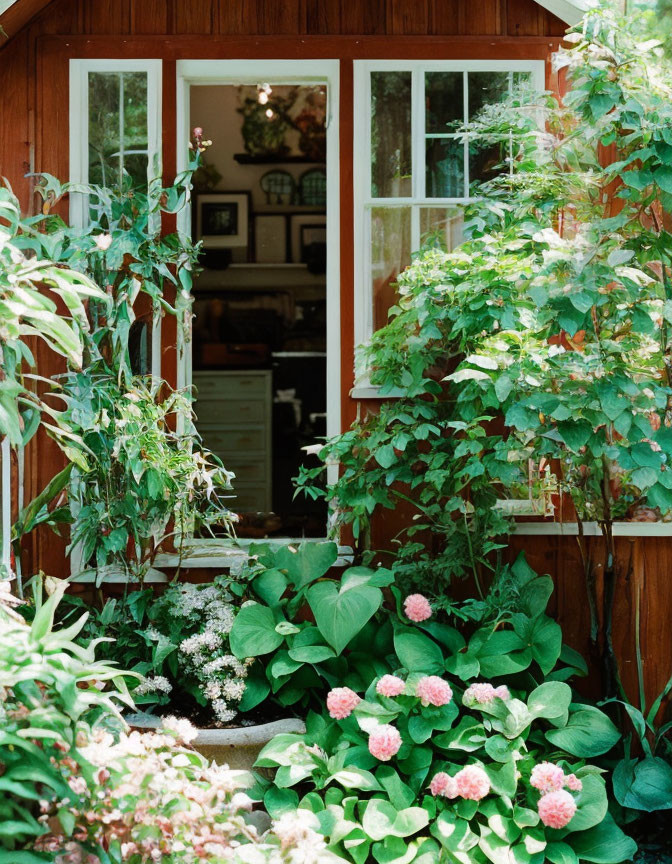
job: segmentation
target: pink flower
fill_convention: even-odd
[[[495,688],[492,684],[484,682],[475,682],[468,687],[463,696],[463,703],[468,706],[476,704],[482,705],[491,703],[496,697],[505,700],[510,699],[510,693],[505,684]]]
[[[450,776],[445,772],[438,772],[432,779],[429,789],[432,795],[437,796],[441,796],[449,798],[455,798],[458,794],[456,780]]]
[[[331,717],[338,720],[348,718],[361,699],[354,691],[347,687],[332,689],[328,694],[326,700],[327,708]]]
[[[380,695],[388,697],[395,697],[403,694],[405,690],[405,682],[400,678],[390,674],[386,674],[380,678],[376,686],[376,692]]]
[[[576,802],[570,793],[564,790],[557,790],[544,795],[540,798],[537,806],[539,815],[543,824],[549,827],[559,829],[565,827],[570,821],[574,815],[577,809]]]
[[[480,767],[476,765],[467,765],[456,774],[454,780],[455,780],[458,794],[462,797],[469,800],[479,801],[489,793],[490,789],[490,781],[485,771]]]
[[[382,761],[389,761],[400,749],[402,742],[401,736],[398,730],[390,724],[382,724],[373,729],[369,736],[368,747],[371,754],[376,758]]]
[[[530,776],[530,784],[544,794],[560,790],[565,786],[565,776],[563,770],[558,766],[546,761],[535,765]]]
[[[198,126],[193,128],[193,134],[194,138],[202,138],[203,134],[203,128]]]
[[[582,782],[576,775],[572,773],[565,777],[565,784],[570,790],[578,792],[582,791]]]
[[[406,597],[404,604],[404,610],[407,617],[414,622],[421,622],[430,618],[432,614],[432,608],[427,598],[420,594],[413,594]]]
[[[433,705],[439,707],[448,704],[452,698],[452,690],[449,684],[441,678],[437,676],[425,676],[419,680],[416,686],[416,696],[420,699],[423,706]]]
[[[94,238],[96,247],[101,251],[106,251],[110,246],[112,242],[112,238],[110,234],[99,234]]]

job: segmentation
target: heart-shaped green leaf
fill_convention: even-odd
[[[363,585],[347,590],[339,590],[334,582],[324,581],[312,586],[308,591],[307,598],[317,625],[324,639],[340,654],[380,607],[382,600],[382,592],[373,586]]]

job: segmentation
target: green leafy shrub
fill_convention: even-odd
[[[560,628],[544,614],[549,594],[549,577],[537,577],[519,560],[521,609],[475,630],[468,641],[454,628],[414,613],[407,597],[403,609],[417,621],[412,627],[393,615],[394,674],[375,674],[360,688],[345,678],[326,696],[327,713],[309,712],[306,735],[279,735],[262,750],[257,766],[278,769],[263,801],[274,816],[297,807],[313,810],[332,849],[355,864],[447,860],[473,864],[594,862],[608,864],[629,860],[637,847],[608,815],[608,799],[603,770],[587,761],[611,751],[621,735],[610,719],[596,707],[577,701],[565,679],[577,670],[556,664],[562,655]]]
[[[84,624],[85,615],[67,629],[52,629],[54,612],[63,590],[63,585],[38,608],[30,628],[0,611],[0,861],[14,864],[31,864],[38,859],[21,850],[48,830],[40,816],[39,801],[52,799],[60,802],[53,814],[66,834],[73,827],[68,808],[76,803],[77,797],[67,782],[73,771],[87,770],[87,762],[80,749],[81,737],[89,734],[93,722],[105,716],[119,717],[119,704],[132,705],[118,669],[94,658],[95,643],[83,648],[74,642]]]
[[[231,651],[239,658],[255,657],[258,661],[250,668],[246,692],[239,706],[244,712],[269,699],[283,706],[306,709],[326,687],[346,678],[361,687],[363,682],[388,670],[386,657],[393,653],[391,624],[384,613],[379,614],[384,600],[383,589],[392,584],[392,573],[382,568],[351,567],[343,570],[338,580],[323,578],[338,559],[337,544],[308,542],[297,546],[276,547],[252,546],[249,573],[249,598],[237,614],[230,636]]]

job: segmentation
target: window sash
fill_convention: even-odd
[[[76,59],[70,60],[70,183],[87,184],[89,180],[89,73],[143,72],[147,74],[147,138],[148,160],[147,177],[148,183],[161,174],[161,114],[162,92],[162,61],[146,59]],[[70,197],[70,220],[72,225],[85,226],[88,220],[88,201],[84,194],[72,193]],[[120,131],[123,121],[123,104],[121,114]]]
[[[545,64],[543,60],[443,60],[435,61],[415,60],[354,60],[354,148],[355,310],[355,344],[360,345],[368,341],[373,333],[374,302],[371,276],[372,240],[371,212],[375,208],[408,206],[411,210],[411,249],[417,251],[421,241],[420,217],[422,208],[451,208],[476,200],[469,196],[469,144],[476,136],[464,140],[463,164],[464,168],[463,194],[458,196],[429,197],[426,193],[426,141],[434,139],[454,140],[461,138],[460,133],[435,133],[426,131],[425,90],[425,75],[429,72],[461,72],[463,76],[463,122],[469,118],[469,73],[486,72],[529,73],[531,86],[536,90],[544,90]],[[397,198],[372,196],[372,99],[371,72],[411,72],[411,195]],[[354,394],[375,395],[367,392],[372,388],[367,380],[355,388]]]

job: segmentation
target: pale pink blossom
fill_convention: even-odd
[[[432,705],[438,707],[444,706],[450,702],[452,698],[452,690],[449,684],[444,680],[438,676],[425,676],[419,680],[416,686],[416,696],[420,699],[423,706]]]
[[[577,809],[576,802],[570,793],[562,789],[547,793],[540,798],[537,807],[540,818],[545,826],[558,829],[565,827],[571,820]]]
[[[432,614],[432,608],[427,598],[420,594],[413,594],[407,596],[404,602],[404,611],[409,620],[416,622],[421,622],[430,618]]]
[[[467,765],[458,772],[455,776],[456,787],[459,795],[464,798],[470,800],[478,801],[485,797],[490,791],[490,782],[487,774],[482,768],[476,765]]]
[[[495,688],[492,684],[485,682],[475,682],[468,687],[463,696],[463,703],[469,707],[475,704],[484,705],[489,704],[497,698],[501,699],[505,701],[511,698],[510,693],[505,684]]]
[[[457,785],[456,780],[445,772],[438,772],[432,779],[430,783],[430,791],[432,795],[446,797],[452,799],[458,796]]]
[[[106,251],[110,246],[112,242],[112,238],[110,234],[99,234],[94,238],[96,247],[101,251]]]
[[[565,786],[565,776],[562,768],[552,763],[545,761],[534,766],[530,776],[530,784],[544,794],[560,790]]]
[[[583,789],[582,782],[576,775],[572,773],[565,777],[565,783],[568,788],[573,791],[579,792]]]
[[[400,678],[390,674],[386,674],[381,677],[376,686],[376,692],[380,695],[388,697],[395,697],[403,694],[405,690],[405,682]]]
[[[368,747],[371,754],[376,758],[382,761],[389,761],[399,750],[402,744],[402,739],[400,733],[394,726],[387,724],[381,724],[373,729],[369,736]]]
[[[338,720],[348,718],[361,699],[354,691],[347,687],[333,688],[328,694],[326,701],[327,708],[331,717]]]

